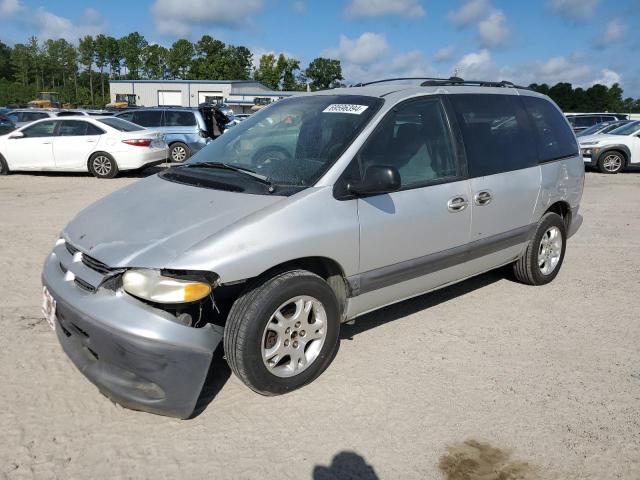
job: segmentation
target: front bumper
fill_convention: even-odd
[[[93,292],[80,287],[76,279],[80,279],[82,284],[101,283],[100,279],[79,258],[78,253],[72,256],[62,244],[57,246],[46,260],[41,280],[56,301],[56,334],[63,349],[78,369],[108,397],[127,408],[186,419],[192,414],[210,367],[213,353],[222,340],[223,328],[210,324],[202,328],[187,327],[169,319],[169,314],[144,304],[121,291],[100,286]]]

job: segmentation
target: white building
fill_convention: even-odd
[[[196,107],[201,103],[225,103],[231,107],[235,113],[251,113],[253,105],[268,103],[303,92],[296,92],[274,91],[263,84],[253,80],[110,80],[110,94],[111,102],[120,101],[134,100],[136,106],[152,107],[157,106],[173,106]]]

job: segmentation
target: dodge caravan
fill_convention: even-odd
[[[106,395],[126,407],[183,418],[190,417],[201,392],[216,349],[220,347],[233,372],[254,392],[276,396],[301,387],[320,376],[335,356],[341,324],[376,309],[428,292],[510,263],[516,278],[526,285],[542,285],[551,282],[561,270],[568,238],[578,229],[585,167],[568,120],[548,97],[506,82],[470,82],[454,78],[409,84],[390,81],[295,96],[262,109],[181,164],[119,190],[81,211],[64,230],[43,267],[43,310],[70,360]]]

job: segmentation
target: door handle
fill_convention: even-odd
[[[492,193],[489,191],[483,191],[476,193],[474,196],[474,201],[476,205],[481,206],[486,205],[490,203],[492,199]]]
[[[456,196],[452,198],[447,202],[447,207],[449,211],[453,213],[463,211],[468,205],[468,200],[463,196]]]
[[[48,141],[50,142],[42,142],[42,144],[50,144],[53,142]]]

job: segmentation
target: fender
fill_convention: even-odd
[[[631,160],[631,152],[628,146],[621,144],[610,144],[612,145],[607,145],[601,148],[597,159],[593,160],[599,160],[600,156],[605,153],[612,150],[616,150],[620,151],[625,155],[625,159],[628,164]]]

